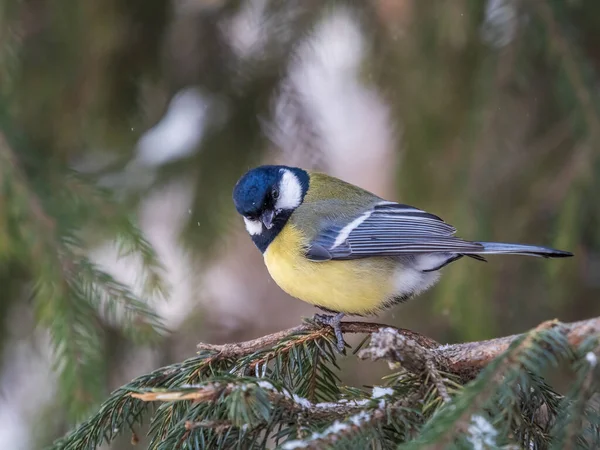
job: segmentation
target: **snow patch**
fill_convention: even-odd
[[[352,424],[358,427],[359,427],[365,422],[371,419],[371,414],[365,411],[363,411],[351,417],[350,416],[349,420]]]
[[[307,399],[301,397],[295,394],[293,394],[292,398],[294,402],[306,409],[310,408],[312,405],[312,403]]]
[[[337,403],[335,402],[323,402],[312,405],[316,408],[321,408],[325,409],[338,407],[341,405],[348,406],[358,406],[358,407],[367,405],[370,401],[369,399],[355,400],[340,399]]]
[[[271,390],[275,390],[274,386],[269,382],[267,381],[258,381],[257,384],[259,387],[264,389]]]
[[[471,423],[468,428],[469,435],[467,438],[472,445],[474,450],[483,450],[486,448],[495,447],[496,445],[495,439],[497,435],[497,431],[489,421],[480,415],[473,415],[471,418]]]
[[[263,380],[256,383],[257,386],[263,389],[272,391],[280,394],[288,398],[301,407],[307,409],[313,407],[313,404],[307,399],[291,393],[286,390],[280,391],[274,387],[272,383]],[[243,389],[246,385],[242,386]]]
[[[313,433],[308,440],[295,440],[285,443],[282,447],[283,450],[294,450],[300,448],[307,448],[312,442],[326,438],[330,435],[339,433],[349,429],[350,425],[336,420],[333,424],[320,433]],[[371,415],[364,411],[350,417],[347,421],[353,426],[359,427],[363,424],[371,419]]]
[[[382,397],[387,396],[393,395],[394,391],[390,388],[384,388],[379,386],[375,386],[373,389],[372,394],[372,398],[375,399]]]
[[[325,434],[337,433],[345,430],[349,427],[347,425],[340,422],[336,421],[331,426],[326,429],[324,434]]]
[[[585,357],[591,367],[595,367],[597,364],[597,356],[592,352],[588,352]]]
[[[387,327],[385,328],[383,328],[379,329],[380,334],[382,332],[395,335],[398,335],[398,330],[393,328]]]
[[[326,437],[331,434],[339,433],[349,428],[349,426],[345,424],[338,421],[335,421],[332,425],[327,428],[322,432],[318,433],[313,433],[309,439],[305,441],[300,440],[296,440],[290,441],[286,443],[282,446],[282,449],[287,450],[292,450],[309,446],[310,442],[322,439]]]
[[[305,448],[308,444],[301,440],[294,440],[286,443],[282,446],[282,450],[295,450],[301,448]]]
[[[393,395],[394,391],[390,388],[385,388],[377,386],[376,385],[373,389],[372,394],[372,399],[376,399],[380,398],[381,399],[378,404],[378,409],[384,409],[386,406],[386,401],[384,397]]]

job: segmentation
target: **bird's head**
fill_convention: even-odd
[[[284,166],[260,166],[249,171],[240,178],[233,191],[233,198],[236,209],[243,217],[248,231],[253,237],[265,234],[271,235],[279,231],[296,208],[301,204],[308,189],[309,179],[308,173],[302,169]]]

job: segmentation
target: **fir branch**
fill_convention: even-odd
[[[144,390],[130,395],[145,402],[157,401],[188,404],[187,419],[182,422],[174,423],[168,434],[166,434],[156,448],[173,448],[174,443],[181,443],[199,437],[198,433],[202,433],[202,440],[214,438],[215,429],[207,430],[205,426],[188,426],[194,424],[219,423],[219,432],[236,433],[240,430],[249,435],[259,431],[264,433],[271,429],[274,423],[303,422],[314,424],[326,423],[358,413],[378,404],[369,399],[343,399],[337,402],[313,403],[270,381],[244,377],[234,378],[229,375],[213,379],[200,385],[169,389]],[[224,435],[217,432],[219,439],[224,439]]]
[[[448,372],[456,374],[466,379],[472,379],[493,360],[506,351],[510,345],[524,336],[520,334],[483,341],[439,346],[434,350],[449,360],[449,367],[446,368]],[[587,338],[600,335],[600,317],[596,318],[569,323],[564,323],[556,321],[545,322],[545,326],[558,329],[571,347],[576,348]]]
[[[128,337],[137,342],[156,338],[164,329],[159,318],[149,306],[129,289],[95,266],[85,257],[86,247],[80,237],[82,227],[103,211],[100,205],[109,205],[110,201],[79,180],[79,192],[85,187],[90,195],[89,202],[60,183],[53,198],[44,198],[39,187],[29,180],[16,151],[9,144],[4,134],[0,133],[0,195],[4,198],[13,244],[20,252],[14,255],[29,272],[28,276],[32,279],[34,305],[39,323],[48,328],[55,351],[55,367],[59,374],[60,392],[73,417],[80,416],[90,405],[99,401],[102,393],[105,360],[103,356],[103,319],[117,321]],[[132,223],[125,227],[129,253],[135,252],[140,255],[143,263],[142,269],[151,272],[150,290],[164,291],[158,277],[159,263],[153,250]],[[60,220],[61,216],[75,217],[77,220]]]
[[[446,379],[440,372],[439,367],[448,367],[449,363],[444,357],[420,345],[415,341],[400,334],[394,328],[385,328],[372,335],[370,345],[366,348],[358,352],[358,358],[376,360],[384,359],[390,362],[396,362],[401,363],[402,367],[424,379],[426,385],[431,380],[443,402],[446,403],[451,400],[446,384]]]
[[[143,282],[143,295],[151,298],[166,299],[169,289],[164,277],[165,269],[161,262],[154,248],[146,239],[142,232],[129,215],[125,215],[123,220],[116,222],[116,240],[119,250],[119,257],[135,256],[139,257],[141,261],[141,271]]]
[[[450,404],[445,407],[430,421],[422,432],[420,439],[404,446],[401,448],[425,448],[433,450],[440,450],[444,449],[461,434],[467,431],[476,413],[484,407],[496,393],[501,384],[511,384],[510,380],[503,379],[507,376],[518,377],[522,369],[531,370],[536,366],[538,372],[545,360],[550,360],[537,352],[542,344],[550,345],[557,344],[552,350],[558,350],[565,347],[561,341],[564,336],[556,330],[557,321],[548,321],[541,324],[532,331],[519,337],[502,356],[494,360],[476,381]],[[533,355],[540,356],[540,359],[532,359]]]
[[[543,448],[548,446],[551,436],[550,432],[555,421],[561,396],[556,392],[537,374],[522,371],[521,375],[516,383],[505,383],[499,387],[498,394],[494,400],[493,404],[487,407],[487,412],[494,418],[493,422],[499,434],[504,436],[511,435],[524,448],[539,447]]]
[[[224,384],[220,382],[212,380],[203,384],[170,390],[160,389],[143,389],[138,392],[133,392],[129,395],[144,402],[174,402],[190,400],[196,403],[210,403],[227,397],[235,393],[243,392],[249,395],[256,389],[264,391],[271,402],[285,408],[290,416],[300,413],[304,414],[308,419],[321,420],[347,416],[363,410],[365,406],[369,404],[370,399],[354,400],[344,400],[336,402],[329,402],[313,403],[292,393],[283,387],[278,387],[270,381],[264,380],[258,381],[252,378],[237,378]]]
[[[410,330],[392,327],[387,325],[367,322],[349,322],[341,322],[342,333],[362,333],[371,334],[376,333],[383,329],[391,329],[425,349],[430,350],[440,370],[457,375],[466,380],[475,378],[489,363],[508,349],[511,344],[524,335],[514,335],[482,341],[456,344],[440,344],[430,338]],[[199,343],[197,349],[219,353],[222,357],[237,358],[249,355],[263,348],[271,346],[283,339],[303,333],[315,338],[323,335],[323,331],[330,328],[321,328],[311,323],[306,323],[289,329],[244,342],[218,345]],[[549,322],[547,326],[559,328],[572,347],[578,347],[582,341],[591,335],[600,335],[600,317],[566,324],[558,321]]]
[[[237,379],[226,383],[211,381],[204,384],[166,392],[162,390],[152,390],[131,394],[132,397],[147,402],[157,401],[168,402],[191,401],[195,404],[221,402],[238,393],[243,392],[245,401],[262,391],[266,392],[272,412],[276,407],[283,410],[280,420],[301,415],[303,420],[315,423],[338,420],[321,432],[315,432],[308,439],[287,441],[282,448],[322,448],[323,444],[332,443],[349,438],[373,426],[377,422],[388,422],[393,415],[397,420],[399,414],[415,414],[411,409],[420,399],[416,396],[389,403],[376,396],[372,399],[350,400],[322,403],[312,403],[291,393],[282,387],[277,387],[269,381],[257,381],[253,379]],[[221,431],[237,425],[238,417],[231,416],[226,420],[202,420],[197,422],[187,421],[184,427],[187,432],[195,428],[207,428],[211,423]],[[262,418],[263,424],[244,418],[244,424],[251,427],[266,426],[270,418],[270,414],[265,414]]]
[[[360,412],[350,416],[341,421],[336,421],[321,432],[316,432],[306,439],[301,439],[288,441],[282,446],[282,450],[311,449],[317,449],[328,448],[332,445],[344,440],[351,439],[368,429],[377,426],[379,422],[389,421],[391,416],[397,416],[401,414],[414,415],[415,413],[411,409],[418,400],[417,397],[396,402],[390,405],[384,405],[371,410],[364,409]]]
[[[140,266],[143,294],[147,299],[166,299],[169,289],[164,278],[165,270],[153,246],[148,242],[143,233],[132,218],[128,206],[121,205],[111,201],[112,193],[108,190],[90,183],[78,174],[68,170],[62,177],[62,191],[56,195],[63,195],[61,205],[68,205],[72,210],[73,215],[84,219],[85,225],[95,231],[115,240],[120,258],[131,257],[137,257],[141,262]]]
[[[312,323],[244,343],[216,346],[201,344],[199,355],[182,363],[166,367],[132,381],[113,393],[99,412],[54,447],[64,449],[91,449],[140,420],[148,401],[162,401],[150,423],[151,449],[170,449],[190,445],[200,448],[228,448],[248,444],[249,448],[265,448],[265,439],[302,441],[306,446],[346,442],[346,437],[389,442],[405,441],[428,418],[420,443],[430,445],[441,437],[446,442],[458,438],[471,427],[474,414],[502,389],[500,401],[507,409],[519,408],[520,414],[537,415],[543,404],[551,406],[549,424],[557,401],[553,392],[533,376],[546,366],[572,356],[572,346],[580,345],[583,340],[600,337],[600,318],[568,324],[551,321],[526,334],[482,342],[445,346],[433,345],[431,339],[405,330],[396,331],[383,325],[360,322],[345,322],[342,327],[345,332],[376,333],[367,351],[397,361],[416,373],[407,372],[394,378],[387,388],[374,388],[371,396],[361,390],[348,388],[344,397],[334,374],[325,367],[338,357],[330,345],[334,336],[328,327],[318,328]],[[311,393],[306,382],[314,372],[321,389],[333,396],[333,401],[315,402],[301,396]],[[537,419],[528,427],[514,422],[511,415],[501,415],[525,443],[537,438],[529,437]],[[489,365],[475,381],[462,388],[457,381],[470,379],[485,359]],[[539,393],[540,399],[527,410],[520,408],[517,399],[520,391],[526,401]],[[373,414],[358,427],[352,426],[352,416]],[[319,352],[319,362],[311,364],[315,352]],[[460,357],[476,356],[473,363]],[[340,425],[324,434],[337,420]],[[542,432],[538,439],[546,439],[548,433]],[[387,346],[382,346],[381,338],[387,339]],[[400,408],[393,415],[390,408]],[[215,429],[204,425],[215,424]]]
[[[578,435],[586,418],[586,414],[591,398],[600,388],[600,367],[598,360],[600,353],[600,340],[599,336],[593,336],[581,345],[577,355],[576,372],[576,378],[569,392],[563,401],[560,409],[561,413],[557,421],[553,431],[555,439],[552,448],[563,449],[581,448],[582,438]],[[592,443],[588,442],[583,448],[592,448]],[[600,421],[594,425],[600,426]]]
[[[588,88],[583,75],[574,59],[575,52],[561,31],[559,26],[554,16],[551,5],[546,1],[534,1],[531,2],[546,26],[553,49],[563,63],[563,66],[574,89],[578,101],[583,111],[591,135],[596,139],[600,136],[600,119],[593,101],[593,95],[590,89]]]
[[[567,79],[572,88],[584,121],[590,136],[575,148],[570,162],[557,177],[550,190],[550,194],[561,191],[565,192],[573,185],[572,181],[578,177],[588,184],[592,182],[594,162],[596,158],[594,154],[595,144],[600,138],[600,119],[595,102],[597,102],[595,91],[586,80],[580,66],[585,65],[577,62],[578,57],[577,52],[562,31],[553,11],[553,7],[547,0],[541,1],[529,1],[546,28],[551,51],[555,53],[563,68]],[[555,199],[562,195],[554,195]],[[552,198],[551,194],[547,198]]]
[[[371,359],[375,360],[384,359],[393,362],[400,362],[405,368],[414,373],[418,374],[427,370],[428,362],[432,362],[438,360],[437,365],[446,367],[449,366],[449,362],[445,360],[443,355],[435,354],[433,351],[422,346],[415,341],[402,335],[394,328],[386,327],[371,335],[371,344],[357,354],[362,359]]]
[[[147,342],[157,339],[160,334],[167,331],[160,318],[150,306],[135,295],[130,288],[119,282],[110,274],[100,269],[87,258],[82,258],[76,262],[77,272],[77,278],[81,281],[87,298],[102,314],[104,319],[119,325],[130,339],[134,342]]]
[[[446,403],[451,401],[450,396],[444,379],[437,368],[432,359],[431,358],[426,361],[426,371],[432,379],[435,386],[438,392],[442,399]]]
[[[129,383],[112,392],[108,399],[103,403],[98,412],[82,423],[63,438],[56,441],[51,448],[58,450],[94,449],[106,442],[110,442],[123,431],[130,430],[137,423],[141,422],[148,405],[131,397],[132,392],[157,386],[166,386],[196,383],[230,361],[218,361],[209,355],[204,354],[179,363],[167,366],[136,378]]]
[[[55,366],[60,375],[60,380],[63,386],[62,393],[72,415],[76,416],[82,413],[85,407],[97,400],[100,393],[102,366],[100,330],[93,310],[86,301],[84,292],[74,280],[74,265],[72,256],[59,240],[56,221],[47,214],[36,192],[30,187],[25,174],[21,169],[15,152],[10,146],[3,133],[0,133],[0,185],[3,185],[8,217],[16,223],[14,239],[25,249],[25,255],[18,255],[31,269],[31,275],[35,282],[33,290],[37,320],[49,329],[55,352]]]
[[[196,422],[188,421],[185,422],[185,429],[189,431],[195,428],[207,428],[214,429],[216,433],[220,434],[224,431],[234,426],[230,421],[222,420],[218,421],[216,420],[212,421],[208,420],[204,420]]]
[[[218,345],[203,343],[199,343],[196,347],[200,350],[210,351],[219,353],[223,357],[237,358],[249,355],[263,348],[271,346],[291,336],[297,335],[301,333],[309,333],[311,340],[314,332],[315,338],[324,335],[325,330],[329,330],[329,327],[324,328],[311,322],[307,323],[255,339],[238,343],[224,344]],[[343,333],[374,333],[383,328],[392,328],[387,325],[367,322],[358,322],[346,321],[341,323],[341,328]],[[413,339],[421,345],[427,348],[437,347],[439,344],[433,340],[416,332],[406,329],[398,328],[394,328],[399,333]]]

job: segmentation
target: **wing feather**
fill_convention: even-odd
[[[388,202],[381,202],[362,215],[348,222],[328,226],[318,234],[309,247],[306,257],[318,261],[336,259],[352,259],[376,256],[394,256],[413,253],[467,253],[482,250],[481,244],[463,240],[454,236],[456,229],[437,216],[407,205]]]

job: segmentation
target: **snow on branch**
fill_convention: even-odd
[[[483,341],[443,345],[428,337],[407,329],[397,328],[377,323],[348,321],[341,324],[342,333],[359,333],[372,334],[372,341],[368,351],[361,354],[365,357],[376,357],[401,362],[405,369],[415,372],[422,372],[431,361],[442,371],[456,375],[466,380],[472,379],[494,359],[507,350],[513,342],[523,336],[522,334],[508,336]],[[197,349],[216,352],[223,358],[237,358],[248,355],[295,335],[304,334],[303,340],[316,340],[331,332],[328,328],[320,328],[308,322],[299,326],[244,342],[219,345],[200,343]],[[556,320],[544,322],[544,326],[559,329],[565,336],[571,345],[575,347],[581,344],[588,336],[600,336],[600,317],[571,323],[562,323]]]

